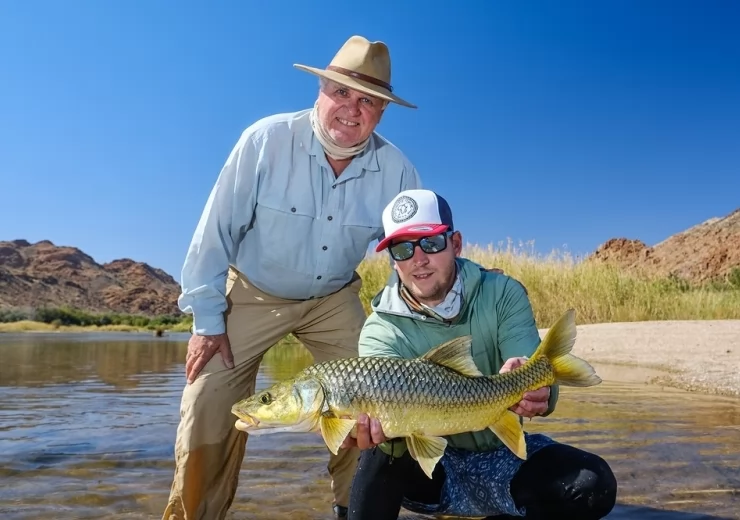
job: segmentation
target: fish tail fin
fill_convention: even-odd
[[[571,354],[576,336],[575,311],[569,308],[549,330],[532,357],[545,356],[552,366],[555,383],[569,386],[584,387],[597,385],[602,381],[593,368],[588,362]]]

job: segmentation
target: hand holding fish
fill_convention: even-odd
[[[524,392],[522,400],[508,409],[521,416],[530,418],[544,413],[547,411],[550,394],[550,386],[546,386],[533,391]],[[507,360],[498,373],[504,373],[515,369],[521,366],[527,361],[527,357],[514,357]]]
[[[192,335],[188,344],[188,349],[186,357],[186,375],[188,384],[192,384],[195,380],[201,371],[216,353],[220,351],[224,364],[228,368],[234,368],[234,360],[227,334],[221,334],[208,336]]]
[[[374,418],[371,419],[367,414],[362,413],[357,417],[356,438],[348,435],[343,442],[340,447],[345,449],[355,446],[362,450],[372,448],[388,440],[385,436],[379,420]]]

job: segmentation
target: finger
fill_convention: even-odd
[[[230,369],[234,368],[234,360],[232,352],[230,348],[230,344],[226,341],[222,341],[221,345],[219,349],[225,366]]]
[[[360,414],[358,418],[357,425],[357,446],[363,450],[372,447],[370,436],[370,432],[368,416],[365,414]]]
[[[188,346],[186,354],[185,362],[185,366],[186,376],[188,375],[192,365],[193,361],[193,351],[195,350],[194,339],[193,341],[194,336],[192,336],[188,343]]]
[[[500,373],[505,373],[510,371],[514,369],[515,367],[516,359],[514,358],[510,358],[512,359],[507,360],[501,368],[499,372]]]
[[[541,402],[548,401],[550,392],[548,387],[544,387],[535,391],[529,391],[524,393],[523,398],[530,401]]]
[[[201,371],[208,362],[207,358],[201,354],[195,358],[190,374],[188,374],[188,381],[191,385],[198,376]]]
[[[531,412],[534,403],[525,399],[522,399],[518,404],[519,408],[520,408],[528,412]]]
[[[519,357],[509,358],[504,364],[498,373],[503,373],[508,372],[517,368],[525,363],[526,359]]]
[[[386,439],[379,420],[374,418],[370,421],[370,431],[372,442],[376,445],[386,441]]]
[[[195,362],[196,357],[193,355],[192,356],[189,352],[186,362],[185,370],[186,374],[186,378],[188,379],[188,383],[191,383],[191,374],[193,366]]]
[[[547,406],[548,406],[546,402],[535,402],[527,400],[523,400],[516,405],[520,411],[516,412],[521,415],[528,417],[532,417],[543,413],[547,410]]]

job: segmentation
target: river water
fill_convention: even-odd
[[[130,334],[57,334],[0,334],[0,516],[4,519],[156,519],[161,515],[169,490],[173,468],[172,458],[180,395],[184,382],[185,334],[159,338]],[[740,518],[740,399],[692,394],[636,382],[624,383],[628,368],[600,367],[605,383],[590,389],[563,388],[558,410],[550,417],[524,423],[530,431],[549,432],[554,438],[600,454],[612,465],[619,482],[618,504],[609,519],[684,520]],[[285,519],[308,520],[331,519],[329,486],[326,472],[327,452],[319,437],[308,433],[250,438],[230,519]],[[258,388],[264,388],[277,378],[289,377],[312,361],[302,346],[285,344],[268,352],[259,373]],[[422,518],[405,512],[401,518]]]

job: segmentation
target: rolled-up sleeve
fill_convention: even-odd
[[[208,198],[190,244],[181,273],[181,293],[177,303],[183,312],[193,314],[193,332],[199,335],[212,335],[225,333],[224,313],[227,307],[225,291],[229,265],[236,255],[242,230],[251,220],[255,209],[259,154],[250,133],[245,132],[234,147],[223,167]]]

